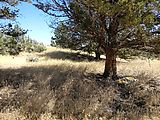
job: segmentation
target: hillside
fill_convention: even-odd
[[[160,60],[142,60],[138,59],[127,62],[123,60],[117,59],[118,67],[118,74],[120,77],[118,80],[114,81],[104,79],[99,75],[103,73],[104,61],[94,61],[94,57],[88,55],[78,51],[73,51],[66,49],[55,48],[48,47],[47,51],[40,53],[22,53],[17,56],[0,56],[0,120],[72,120],[152,120],[160,120],[160,106]]]

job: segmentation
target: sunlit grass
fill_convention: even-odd
[[[137,59],[132,61],[131,61],[127,64],[119,64],[118,68],[119,74],[125,75],[129,75],[136,76],[143,73],[149,76],[154,77],[160,77],[160,60],[153,60],[147,59],[145,60]]]

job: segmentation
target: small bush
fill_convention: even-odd
[[[47,49],[43,46],[45,45],[39,44],[41,45],[35,45],[34,47],[34,51],[36,52],[40,52],[38,53],[45,51]]]

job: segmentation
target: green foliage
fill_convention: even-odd
[[[52,40],[52,44],[57,44],[55,45],[63,48],[71,48],[72,44],[71,39],[71,35],[70,37],[69,32],[66,25],[64,23],[60,23],[57,28],[56,28],[54,32],[55,36],[55,40],[53,37]]]
[[[18,43],[15,38],[9,36],[5,36],[2,38],[0,38],[0,54],[5,55],[7,54],[12,55],[17,55],[21,52],[23,51],[26,52],[42,52],[46,50],[46,47],[42,44],[38,43],[34,41],[29,38],[29,39],[25,37],[24,39],[21,39]]]
[[[46,49],[43,44],[37,44],[39,45],[36,44],[34,45],[33,46],[33,51],[36,52],[40,52],[38,53],[45,51]]]
[[[64,47],[70,47],[68,46],[70,43],[71,47],[75,47],[75,43],[76,43],[83,47],[90,52],[91,51],[95,51],[96,46],[100,46],[105,52],[107,48],[111,49],[115,48],[118,49],[129,48],[136,49],[140,47],[145,47],[141,44],[145,44],[149,41],[146,40],[148,36],[147,35],[145,39],[142,39],[142,34],[144,35],[148,32],[143,30],[147,29],[146,30],[151,29],[151,27],[147,27],[153,25],[155,16],[151,11],[157,7],[158,7],[158,5],[155,0],[150,1],[144,0],[146,1],[135,1],[121,0],[117,1],[89,0],[84,0],[80,1],[78,0],[76,1],[72,1],[68,4],[68,8],[69,6],[68,12],[65,12],[67,17],[68,16],[70,16],[68,21],[72,23],[71,29],[65,29],[65,26],[60,25],[56,30],[55,35],[59,35],[54,37],[57,39],[55,41],[57,41]],[[73,36],[78,36],[74,33],[78,33],[78,35],[79,39],[73,40]],[[44,9],[46,7],[41,4],[41,9]],[[142,25],[143,23],[148,29],[144,28]],[[49,10],[53,10],[54,12],[54,8],[48,8]],[[66,4],[69,1],[65,0]],[[64,8],[66,7],[64,3]],[[72,34],[72,36],[71,36],[68,34]],[[61,38],[61,40],[57,40],[60,38]],[[57,5],[57,7],[61,7],[59,6]],[[59,9],[62,11],[64,10]],[[69,15],[67,13],[69,13],[70,11]]]
[[[0,49],[1,49],[0,55],[1,54],[5,55],[3,54],[9,54],[14,55],[19,53],[19,45],[18,47],[17,43],[14,38],[10,37],[6,36],[8,37],[6,37],[1,38],[0,42],[1,41]]]
[[[15,25],[14,28],[10,28],[8,29],[6,28],[1,31],[0,36],[0,54],[5,55],[7,54],[12,55],[17,55],[21,52],[23,51],[28,52],[41,52],[47,49],[45,47],[44,45],[37,42],[33,40],[28,37],[25,36],[26,31],[22,30],[22,28],[21,28],[17,25]]]
[[[0,5],[1,3],[0,10],[0,19],[14,19],[17,15],[19,10],[14,8],[16,7],[14,6],[16,6],[21,2],[30,2],[30,0],[0,0]]]
[[[85,51],[89,53],[95,52],[96,46],[97,46],[95,42],[91,42],[91,37],[88,36],[88,38],[83,32],[79,30],[73,30],[71,25],[69,24],[64,23],[60,23],[57,27],[54,32],[55,37],[52,37],[51,40],[51,46],[55,46],[65,48],[69,48],[75,50],[81,50]]]
[[[147,53],[149,52],[139,51],[141,50],[127,49],[122,49],[118,52],[118,56],[123,59],[136,59],[137,57],[141,58],[145,57],[143,58],[151,58],[155,56],[152,54]]]
[[[144,27],[151,26],[154,22],[154,20],[155,16],[153,12],[153,10],[159,10],[160,6],[159,2],[156,0],[137,0],[139,1],[133,0],[110,0],[106,1],[102,0],[75,0],[73,1],[67,0],[48,2],[46,0],[42,0],[41,2],[37,0],[37,4],[35,4],[36,7],[53,16],[54,17],[64,17],[68,18],[68,22],[72,22],[74,32],[80,32],[80,35],[85,35],[86,45],[88,42],[88,36],[92,36],[92,38],[90,37],[91,42],[99,44],[106,53],[108,49],[118,49],[117,52],[119,49],[131,47],[132,48],[137,48],[134,46],[143,47],[142,44],[145,44],[146,41],[143,39],[136,38],[137,34],[143,32],[145,33],[144,30],[149,30]],[[125,31],[129,31],[129,34],[134,32],[134,34],[129,35],[124,32]],[[123,39],[118,39],[118,34],[121,34],[122,38]],[[142,25],[142,24],[146,26],[142,26]]]

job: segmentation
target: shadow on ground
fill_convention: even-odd
[[[46,55],[42,55],[53,59],[57,59],[68,60],[80,62],[83,61],[95,61],[96,60],[95,57],[92,56],[87,54],[80,54],[79,52],[77,53],[70,52],[58,51],[53,51],[55,52],[51,52],[44,54]]]
[[[0,108],[1,112],[5,112],[5,110],[11,109],[20,109],[22,114],[24,114],[29,119],[35,120],[39,118],[40,115],[47,112],[52,114],[53,116],[57,116],[57,119],[65,119],[67,120],[72,119],[76,120],[89,119],[93,119],[97,120],[101,118],[105,120],[112,120],[121,118],[127,120],[134,119],[138,119],[144,115],[148,115],[149,109],[151,113],[160,112],[150,108],[150,106],[153,106],[153,101],[155,106],[160,100],[158,93],[151,94],[150,92],[146,92],[144,88],[138,84],[127,86],[123,88],[120,88],[111,82],[100,79],[94,74],[87,74],[84,67],[64,66],[53,66],[24,67],[17,69],[0,69]],[[129,96],[129,97],[122,98],[121,96],[124,89]]]
[[[28,119],[37,119],[42,113],[46,112],[50,112],[56,115],[61,120],[64,116],[67,120],[71,116],[76,119],[80,119],[85,117],[85,114],[91,111],[95,113],[94,108],[94,104],[97,104],[98,101],[102,101],[100,97],[104,95],[109,94],[108,89],[112,87],[109,85],[104,90],[104,83],[98,83],[97,78],[92,75],[92,78],[88,79],[90,77],[85,75],[85,68],[80,67],[76,68],[72,66],[53,66],[49,66],[29,67],[25,67],[17,69],[0,69],[0,111],[4,112],[5,110],[12,109],[21,109],[22,114],[26,115]],[[114,94],[110,94],[110,99],[113,99]],[[105,101],[107,104],[107,98]],[[95,107],[98,109],[99,106]],[[113,89],[111,92],[115,91]]]

